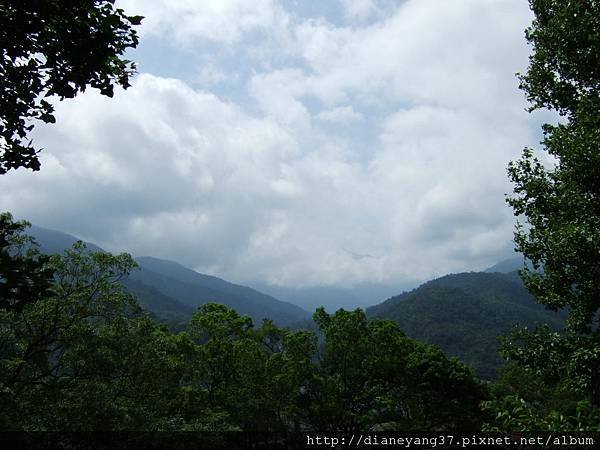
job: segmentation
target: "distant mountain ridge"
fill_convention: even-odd
[[[503,273],[470,272],[470,273],[451,274],[428,282],[413,290],[393,297],[378,305],[367,309],[368,317],[394,320],[410,337],[438,346],[447,353],[458,357],[473,367],[480,376],[490,379],[495,377],[497,368],[503,363],[497,353],[498,343],[497,336],[508,334],[515,324],[531,327],[538,323],[548,323],[553,329],[559,329],[563,326],[565,314],[550,311],[536,302],[523,285],[517,272]]]
[[[532,268],[532,264],[522,256],[518,257],[515,257],[503,260],[484,270],[484,272],[489,273],[497,272],[502,273],[508,273],[517,271],[526,267]]]
[[[317,307],[324,306],[328,312],[334,312],[341,308],[348,309],[354,309],[358,307],[365,308],[381,302],[381,300],[389,297],[408,288],[413,288],[414,284],[399,286],[394,286],[372,283],[368,283],[357,285],[351,287],[323,286],[293,288],[254,282],[253,287],[277,298],[297,305],[313,313]]]
[[[127,289],[138,297],[140,304],[159,319],[169,323],[177,329],[185,326],[199,305],[209,302],[222,303],[236,309],[239,313],[249,315],[255,323],[260,323],[263,319],[267,318],[282,326],[289,326],[304,321],[311,316],[308,312],[293,304],[284,302],[248,287],[230,283],[217,277],[201,274],[185,267],[176,262],[150,257],[139,257],[135,259],[140,268],[133,271],[123,283]],[[36,226],[32,226],[27,232],[35,238],[43,252],[52,254],[61,253],[79,240],[75,237],[65,233]],[[92,243],[86,243],[89,249],[95,251],[104,251],[100,247]]]
[[[137,257],[136,259],[142,270],[132,272],[130,278],[152,287],[164,294],[176,299],[180,302],[195,308],[200,304],[208,302],[223,303],[235,309],[238,313],[248,315],[259,324],[263,319],[268,318],[281,325],[292,325],[311,316],[308,312],[293,304],[284,302],[248,287],[231,283],[217,277],[201,274],[185,267],[175,262],[151,257]],[[198,299],[202,299],[199,304]]]
[[[42,252],[49,254],[54,254],[61,253],[66,249],[71,247],[79,239],[69,234],[56,230],[49,229],[41,227],[32,224],[26,231],[26,233],[35,238]],[[93,251],[105,251],[98,246],[89,242],[85,242],[86,246]]]

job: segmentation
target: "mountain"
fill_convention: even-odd
[[[75,237],[69,234],[54,230],[43,228],[32,224],[31,227],[26,230],[26,233],[35,238],[42,252],[48,254],[55,254],[62,253],[65,249],[70,248],[73,244],[79,240]],[[105,251],[93,243],[85,242],[89,250],[97,252]]]
[[[408,336],[438,346],[448,354],[456,356],[473,367],[479,376],[488,379],[493,379],[502,362],[497,353],[498,345],[498,336],[508,334],[515,324],[531,327],[538,323],[548,323],[552,329],[559,329],[563,326],[565,313],[556,313],[535,302],[533,298],[524,287],[517,273],[498,273],[472,272],[448,275],[428,282],[413,290],[391,298],[380,304],[367,309],[367,314],[373,318],[391,319],[398,323]]]
[[[293,304],[284,302],[248,287],[231,283],[216,277],[198,273],[175,262],[151,257],[141,257],[136,259],[142,270],[132,272],[130,278],[148,286],[153,287],[162,293],[176,299],[182,303],[195,308],[201,304],[209,302],[223,303],[235,309],[238,313],[249,315],[256,323],[260,323],[264,318],[268,318],[281,325],[292,325],[309,317],[308,312]]]
[[[185,304],[163,293],[154,287],[145,284],[130,277],[122,282],[129,292],[135,295],[142,306],[145,309],[158,321],[168,324],[173,331],[181,331],[185,330],[190,319],[195,312],[195,308]]]
[[[183,328],[199,305],[209,302],[219,302],[236,309],[239,313],[249,315],[255,323],[260,323],[265,318],[271,319],[279,325],[288,326],[304,321],[311,316],[308,312],[295,305],[284,302],[245,286],[234,284],[213,276],[200,274],[175,262],[151,257],[141,257],[136,259],[140,269],[135,269],[123,283],[128,290],[138,297],[141,305],[160,320],[166,322],[177,329]],[[79,240],[71,235],[33,225],[27,232],[35,238],[44,253],[60,253]],[[98,245],[86,243],[89,249],[95,251],[103,251]]]
[[[525,260],[523,256],[506,259],[484,270],[484,272],[491,273],[497,272],[502,273],[506,273],[515,272],[527,266],[528,268],[533,269],[533,266],[529,260]]]

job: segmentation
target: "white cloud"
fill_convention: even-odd
[[[434,0],[412,0],[401,4],[392,16],[365,27],[356,29],[335,26],[322,20],[307,21],[296,28],[297,44],[301,55],[316,75],[311,81],[312,92],[328,104],[333,99],[345,99],[351,96],[357,101],[377,104],[398,102],[439,104],[470,107],[488,106],[491,101],[500,101],[500,107],[504,106],[506,96],[510,100],[523,98],[516,89],[515,72],[522,69],[527,50],[522,37],[524,28],[529,20],[526,3],[510,0],[468,0],[449,2]]]
[[[339,123],[341,124],[359,121],[363,117],[361,113],[356,111],[350,106],[341,106],[336,108],[329,110],[322,111],[316,115],[316,118],[328,122]]]
[[[247,203],[252,196],[270,196],[271,189],[269,179],[279,173],[279,160],[296,152],[295,143],[287,132],[271,122],[255,120],[242,113],[235,105],[223,102],[211,94],[194,90],[177,80],[140,75],[127,92],[119,91],[112,100],[91,92],[69,103],[61,103],[57,109],[58,122],[56,126],[41,128],[36,140],[51,151],[44,151],[42,177],[35,173],[17,172],[1,179],[5,186],[1,200],[6,207],[32,219],[49,224],[66,221],[67,217],[77,218],[66,231],[78,231],[104,245],[128,247],[135,252],[143,252],[147,245],[162,251],[154,238],[158,219],[178,216],[191,227],[188,234],[179,233],[179,239],[197,240],[195,226],[209,222],[215,229],[225,226],[217,220],[227,220],[226,207],[235,208],[235,202]],[[41,219],[36,213],[44,204],[53,205],[53,215]],[[140,224],[147,220],[147,233],[138,233]],[[98,227],[98,215],[101,222],[111,224],[106,229]],[[163,242],[165,248],[170,248],[174,242],[168,240]],[[30,202],[22,204],[23,196],[30,198]],[[195,219],[200,216],[205,217],[200,223]],[[163,231],[174,228],[169,225]]]
[[[57,106],[57,125],[41,127],[35,140],[45,148],[41,173],[16,172],[0,177],[0,206],[39,224],[77,234],[109,248],[176,259],[192,267],[238,281],[261,279],[286,285],[351,284],[370,281],[400,282],[425,279],[453,271],[481,268],[505,256],[511,247],[513,217],[502,196],[511,190],[505,172],[507,162],[536,141],[534,123],[523,110],[525,105],[513,74],[528,63],[523,31],[531,16],[522,0],[410,0],[403,2],[346,2],[339,18],[303,17],[273,1],[143,2],[131,0],[122,4],[148,16],[144,33],[192,47],[200,39],[215,41],[215,53],[181,54],[199,59],[197,78],[208,89],[225,80],[237,89],[235,93],[194,89],[181,80],[145,73],[136,78],[131,88],[109,100],[91,92]],[[370,22],[348,27],[344,14]],[[232,67],[231,55],[254,55]],[[262,36],[245,39],[259,29]],[[393,14],[381,14],[394,4]]]
[[[284,20],[280,10],[273,0],[255,0],[251,2],[243,0],[179,0],[175,1],[163,0],[120,0],[118,5],[131,14],[139,14],[145,16],[141,29],[141,36],[156,35],[168,40],[175,40],[182,44],[189,44],[196,39],[206,39],[231,44],[236,43],[246,33],[271,27],[278,21]]]
[[[356,18],[363,19],[368,17],[372,14],[377,10],[377,6],[375,0],[341,0],[341,3],[345,10],[346,15],[352,18]]]
[[[290,127],[306,130],[310,125],[310,115],[301,98],[306,91],[305,81],[305,76],[300,69],[287,69],[285,70],[277,70],[267,74],[255,75],[250,81],[250,90],[251,94],[264,113],[269,117],[280,123]]]

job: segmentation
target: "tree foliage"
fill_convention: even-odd
[[[581,431],[600,430],[600,349],[598,332],[585,335],[569,332],[561,333],[552,331],[546,326],[536,328],[532,333],[526,328],[516,328],[510,337],[503,338],[501,353],[510,362],[493,389],[493,399],[483,404],[484,410],[493,412],[493,419],[485,426],[491,430],[514,430]]]
[[[525,36],[533,48],[527,73],[521,77],[521,85],[532,104],[532,109],[547,108],[555,110],[565,117],[565,122],[557,125],[544,124],[543,148],[555,159],[555,167],[548,168],[535,156],[532,149],[525,149],[522,158],[509,166],[509,176],[515,184],[515,195],[508,200],[516,214],[526,217],[528,226],[518,226],[516,234],[516,248],[533,262],[536,269],[543,267],[543,271],[524,269],[523,274],[526,285],[539,301],[554,309],[570,307],[569,325],[577,331],[590,330],[600,304],[600,182],[600,3],[589,0],[567,2],[556,0],[530,0],[535,19]]]
[[[121,9],[114,7],[114,0],[33,0],[29,1],[7,0],[0,3],[0,41],[1,45],[0,76],[0,174],[21,167],[39,171],[40,164],[37,151],[28,136],[34,125],[34,120],[50,123],[55,123],[51,98],[65,99],[73,97],[90,86],[98,89],[102,95],[112,96],[114,84],[129,87],[129,79],[135,69],[135,64],[121,57],[124,52],[138,44],[138,35],[132,27],[141,23],[141,16],[129,16]]]
[[[600,298],[600,166],[600,4],[596,1],[529,0],[535,19],[525,35],[533,49],[527,73],[521,77],[521,86],[532,105],[530,109],[549,108],[564,117],[557,125],[544,124],[542,145],[555,162],[552,166],[544,165],[531,149],[525,148],[522,158],[509,166],[509,176],[515,184],[514,196],[507,200],[517,214],[526,217],[527,227],[519,223],[515,236],[516,247],[533,263],[534,269],[524,268],[522,274],[525,284],[538,301],[553,309],[568,308],[567,330],[561,334],[542,327],[534,330],[516,329],[504,343],[503,354],[510,362],[510,371],[498,384],[493,400],[483,406],[496,414],[492,429],[598,430],[600,420],[600,334],[598,327]],[[545,393],[541,396],[534,395],[534,385]]]
[[[348,311],[340,310],[329,316],[321,307],[315,314],[314,319],[323,334],[324,342],[318,365],[307,392],[311,399],[307,403],[306,412],[311,419],[314,429],[349,432],[357,432],[376,426],[392,430],[437,430],[478,429],[481,418],[479,403],[485,396],[485,389],[476,379],[471,370],[454,358],[448,359],[439,349],[407,338],[394,322],[386,320],[368,321],[363,310]]]
[[[525,368],[522,364],[515,362],[503,368],[500,378],[492,387],[492,399],[482,402],[482,409],[490,414],[488,420],[483,427],[483,431],[549,431],[553,432],[562,431],[566,432],[581,431],[600,431],[599,408],[578,393],[569,389],[568,383],[548,384],[543,377]]]
[[[7,309],[19,311],[23,309],[26,304],[34,302],[42,298],[50,287],[53,272],[47,265],[49,257],[40,254],[32,239],[23,234],[24,229],[29,225],[26,221],[14,222],[10,213],[1,213],[0,218],[0,307]]]

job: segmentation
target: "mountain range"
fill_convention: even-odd
[[[427,282],[414,289],[395,295],[401,288],[392,286],[366,285],[353,288],[323,287],[297,289],[258,284],[256,289],[229,282],[217,277],[199,273],[176,262],[146,256],[134,258],[139,266],[123,283],[128,290],[138,297],[139,303],[158,320],[167,324],[174,330],[184,330],[197,307],[208,302],[223,303],[252,318],[257,324],[267,317],[279,325],[295,328],[314,328],[310,313],[299,305],[312,311],[323,304],[330,313],[341,307],[349,309],[374,305],[366,309],[368,317],[394,320],[410,337],[438,346],[448,354],[459,358],[473,367],[478,375],[487,379],[494,378],[502,362],[498,354],[498,336],[507,334],[515,324],[531,327],[538,323],[545,323],[558,330],[563,324],[566,313],[549,311],[535,302],[523,285],[516,271],[524,266],[524,258],[518,257],[503,261],[481,272],[451,274]],[[77,241],[75,237],[61,232],[33,226],[29,231],[45,253],[59,253]],[[92,243],[87,243],[89,250],[102,251],[100,247]]]
[[[235,284],[216,277],[198,273],[175,262],[151,257],[136,257],[139,269],[133,270],[123,283],[127,289],[138,297],[140,304],[158,319],[169,324],[174,329],[183,329],[199,305],[209,302],[222,303],[237,310],[241,314],[249,315],[255,323],[260,323],[265,317],[282,326],[290,326],[310,319],[310,313],[293,304],[281,301],[273,297],[248,287]],[[76,237],[57,231],[33,225],[27,232],[36,239],[42,252],[53,254],[60,253],[77,241]],[[85,243],[91,251],[103,251],[100,247],[92,243]]]

